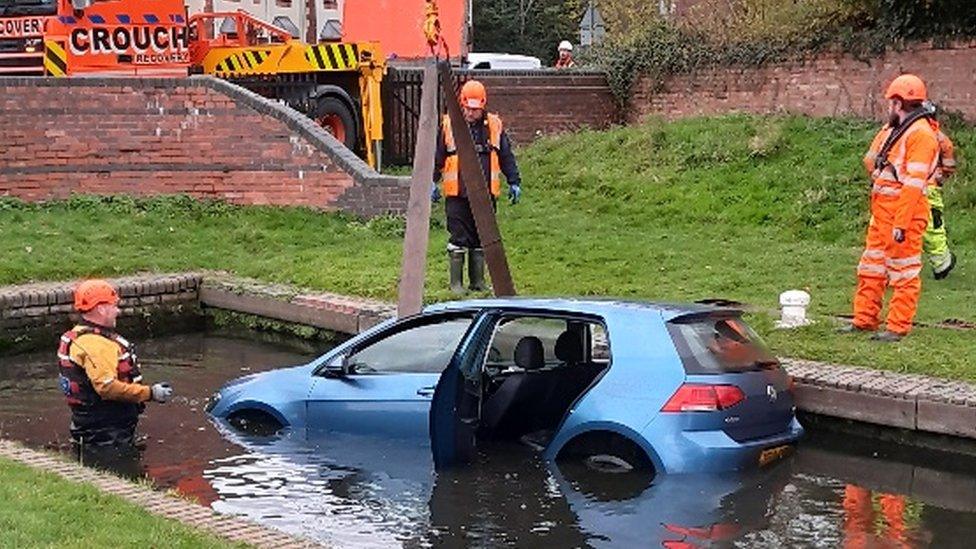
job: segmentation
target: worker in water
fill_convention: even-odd
[[[921,289],[922,241],[928,224],[929,204],[925,194],[938,163],[939,146],[936,134],[929,122],[931,111],[924,103],[928,97],[925,85],[917,75],[905,74],[896,78],[887,89],[885,97],[888,101],[889,122],[878,132],[863,162],[873,181],[871,197],[871,218],[867,233],[866,245],[857,269],[858,282],[854,302],[854,322],[843,331],[873,331],[879,328],[884,297],[887,287],[893,288],[885,330],[874,335],[873,339],[886,342],[898,341],[911,331]]]
[[[58,353],[60,376],[60,384],[72,413],[70,430],[72,439],[81,448],[134,445],[137,420],[147,401],[165,403],[171,399],[173,392],[168,383],[159,383],[149,386],[141,383],[142,377],[132,345],[114,331],[119,310],[119,297],[114,287],[105,280],[85,280],[77,287],[74,294],[74,307],[81,315],[81,322],[61,336]]]
[[[558,47],[558,57],[555,66],[558,69],[562,69],[575,68],[576,64],[572,56],[573,46],[568,40],[562,40]]]
[[[464,292],[463,273],[466,252],[468,257],[469,290],[482,291],[487,289],[484,276],[485,257],[468,199],[468,190],[460,174],[459,161],[449,117],[445,115],[442,121],[435,158],[434,183],[431,199],[437,203],[443,193],[449,240],[447,247],[449,258],[450,290],[458,295]],[[462,86],[460,97],[462,111],[477,150],[493,204],[497,207],[497,198],[500,193],[500,176],[504,174],[508,187],[508,197],[512,205],[518,203],[521,196],[521,180],[510,140],[498,115],[486,112],[487,94],[483,83],[470,79]]]
[[[954,145],[950,138],[944,133],[935,117],[935,109],[934,105],[929,108],[933,114],[929,120],[930,124],[935,132],[939,145],[939,156],[938,165],[932,177],[929,181],[928,198],[930,209],[929,225],[923,239],[923,250],[932,268],[934,279],[939,280],[946,278],[956,265],[956,258],[949,248],[947,230],[945,225],[944,204],[942,189],[944,182],[955,173],[957,167],[954,151]]]

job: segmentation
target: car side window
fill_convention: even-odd
[[[590,357],[593,362],[602,363],[610,363],[610,353],[609,340],[606,329],[602,324],[591,323],[589,326],[590,330]]]
[[[530,336],[539,338],[542,343],[546,364],[555,363],[554,348],[556,339],[566,329],[567,323],[565,319],[531,317],[515,317],[502,321],[496,328],[488,354],[486,367],[503,370],[515,367],[515,349],[521,339]]]
[[[352,373],[440,373],[447,367],[457,348],[473,321],[471,315],[462,317],[452,317],[399,330],[352,353],[345,359]]]
[[[577,362],[593,362],[608,363],[610,358],[609,343],[604,325],[589,320],[548,317],[521,316],[503,319],[496,328],[487,354],[485,368],[491,372],[501,372],[519,368],[515,361],[515,348],[524,337],[537,337],[542,345],[545,368],[569,365],[557,355],[556,348],[560,337],[567,331],[577,335],[579,343]]]

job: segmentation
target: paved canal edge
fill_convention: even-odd
[[[29,449],[16,442],[0,439],[0,457],[34,468],[58,475],[68,481],[92,485],[103,493],[112,494],[140,507],[150,513],[212,534],[227,540],[270,549],[320,547],[318,544],[232,516],[222,514],[193,502],[157,491],[147,484],[142,484],[123,479],[110,473],[99,471],[68,460],[62,456]]]
[[[784,365],[793,378],[798,410],[820,415],[917,432],[976,439],[976,384],[932,377],[788,358],[782,358]],[[395,306],[390,303],[323,292],[315,292],[288,285],[267,283],[218,273],[205,272],[135,276],[116,279],[122,298],[123,314],[150,314],[167,308],[192,304],[315,327],[350,335],[355,334],[395,315]],[[0,328],[14,332],[37,325],[58,326],[69,323],[72,282],[0,287]]]

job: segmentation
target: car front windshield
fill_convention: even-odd
[[[351,373],[371,373],[388,372],[411,373],[440,373],[446,368],[459,344],[472,322],[471,316],[463,316],[398,330],[349,355],[346,361]]]

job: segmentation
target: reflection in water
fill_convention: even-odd
[[[877,546],[887,541],[903,547],[908,540],[907,528],[918,525],[912,524],[917,518],[917,511],[910,514],[905,496],[888,493],[874,493],[870,490],[851,484],[845,485],[843,498],[845,547],[856,548]]]
[[[811,434],[793,458],[761,471],[743,474],[662,476],[596,474],[581,464],[546,464],[521,444],[497,442],[481,446],[476,464],[435,475],[426,441],[298,431],[268,437],[242,434],[221,423],[214,426],[203,413],[205,398],[226,381],[252,371],[303,363],[309,358],[266,344],[209,336],[184,336],[145,342],[147,380],[171,379],[180,396],[174,403],[151,408],[141,421],[141,452],[125,455],[83,455],[84,461],[135,476],[147,476],[160,488],[174,488],[222,512],[246,516],[286,531],[341,546],[467,547],[471,546],[644,547],[867,547],[966,546],[976,530],[976,466],[972,458],[918,451],[902,452],[872,440]],[[67,434],[68,410],[57,387],[52,352],[0,359],[0,434],[36,446],[70,451]]]

